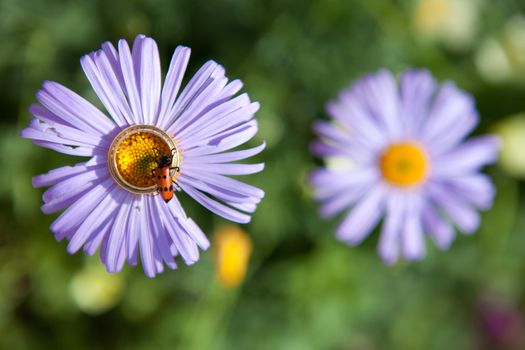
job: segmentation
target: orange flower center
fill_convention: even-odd
[[[424,181],[427,175],[429,166],[427,154],[421,146],[413,143],[404,142],[402,143],[396,143],[388,146],[379,158],[379,166],[382,172],[383,178],[393,185],[404,187],[408,187],[418,185]]]

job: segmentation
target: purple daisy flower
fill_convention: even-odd
[[[315,189],[315,198],[321,202],[321,214],[328,217],[348,209],[346,216],[337,228],[337,238],[351,245],[357,245],[367,237],[378,223],[383,218],[378,248],[379,254],[386,263],[394,263],[400,254],[407,259],[421,259],[425,254],[424,234],[431,236],[440,248],[447,249],[455,237],[454,227],[467,234],[473,233],[481,222],[477,209],[487,209],[491,206],[495,191],[489,178],[479,172],[481,168],[497,159],[499,141],[490,135],[463,141],[477,124],[479,119],[473,98],[448,81],[439,86],[429,72],[422,70],[404,71],[398,82],[389,71],[383,70],[360,80],[341,93],[337,100],[328,104],[327,110],[333,122],[317,122],[314,128],[321,138],[312,144],[313,152],[324,158],[338,157],[351,161],[351,166],[342,169],[322,168],[312,172],[311,182]]]
[[[247,223],[264,195],[264,191],[227,176],[252,174],[261,171],[265,165],[230,163],[256,155],[264,149],[264,143],[255,148],[225,152],[250,140],[257,132],[257,123],[253,118],[260,104],[251,101],[247,94],[236,95],[243,85],[238,79],[228,83],[223,67],[212,61],[206,62],[179,93],[191,50],[183,45],[176,48],[163,85],[158,50],[154,39],[139,34],[131,49],[125,40],[120,40],[117,49],[108,41],[98,50],[81,58],[81,65],[91,85],[111,118],[76,93],[55,82],[45,82],[36,96],[40,104],[31,105],[30,111],[34,118],[20,134],[36,144],[62,153],[91,158],[85,162],[56,169],[32,179],[35,187],[52,186],[43,193],[43,212],[47,214],[66,209],[51,226],[57,240],[68,239],[67,252],[74,253],[82,248],[90,256],[100,248],[100,257],[109,272],[120,272],[125,262],[136,266],[139,254],[145,273],[151,277],[162,272],[165,265],[172,269],[176,268],[174,257],[180,255],[187,265],[199,260],[198,248],[207,249],[210,242],[193,220],[187,217],[176,196],[166,203],[155,193],[180,189],[212,212],[234,222]],[[157,172],[159,157],[169,157],[169,174],[175,183],[173,188],[158,188],[161,176]]]

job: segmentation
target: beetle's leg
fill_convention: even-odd
[[[173,182],[172,185],[172,187],[175,191],[180,192],[182,190],[180,186],[175,182]]]
[[[180,167],[178,166],[174,166],[176,167],[170,167],[170,170],[175,170],[177,174],[178,173],[180,172]]]

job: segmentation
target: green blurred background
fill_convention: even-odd
[[[355,0],[152,0],[76,1],[0,0],[0,349],[356,349],[525,349],[525,222],[524,213],[525,139],[525,68],[525,2],[518,0],[401,0],[395,1]],[[245,180],[266,190],[266,196],[250,224],[243,227],[252,239],[253,251],[245,281],[237,288],[222,288],[214,274],[213,252],[203,252],[200,262],[148,279],[139,268],[126,267],[121,274],[107,275],[96,257],[66,254],[65,242],[57,243],[48,227],[57,215],[47,216],[40,212],[42,189],[32,189],[30,177],[80,160],[34,146],[16,135],[31,120],[27,109],[41,83],[47,79],[61,82],[99,105],[79,65],[79,56],[99,48],[104,40],[132,39],[141,32],[157,40],[164,70],[177,44],[191,46],[190,74],[209,58],[224,65],[230,78],[241,78],[252,98],[261,102],[260,131],[253,144],[267,140],[267,150],[257,159],[266,162],[266,171]],[[477,133],[498,132],[505,141],[501,163],[488,169],[499,189],[494,207],[483,215],[483,224],[473,237],[459,236],[448,252],[438,251],[432,242],[427,242],[428,257],[421,262],[384,266],[376,254],[377,231],[359,248],[350,248],[332,238],[337,220],[321,221],[305,180],[309,171],[321,163],[308,153],[313,119],[326,118],[323,105],[354,79],[385,66],[397,73],[408,67],[427,67],[441,80],[450,78],[475,96],[482,118]],[[210,237],[225,222],[181,195],[187,211]]]

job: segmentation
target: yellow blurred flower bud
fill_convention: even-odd
[[[232,225],[226,225],[220,227],[216,232],[214,238],[214,247],[216,271],[216,275],[219,282],[222,286],[230,288],[238,286],[244,280],[252,249],[252,245],[251,240],[247,234],[239,227]]]

